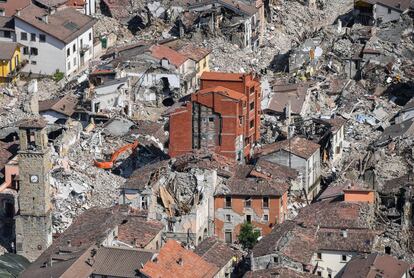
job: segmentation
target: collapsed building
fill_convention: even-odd
[[[209,50],[196,47],[188,43],[182,45],[175,50],[169,47],[168,44],[160,44],[148,45],[144,43],[138,43],[129,46],[121,47],[110,51],[104,56],[113,58],[110,64],[125,75],[135,79],[135,83],[132,87],[132,92],[134,100],[139,101],[149,106],[170,106],[182,97],[191,93],[198,87],[198,78],[204,71],[209,69],[208,62]]]
[[[186,1],[177,1],[173,3],[171,8],[175,13],[179,13],[176,23],[176,32],[179,37],[196,32],[200,32],[206,36],[225,34],[228,40],[232,43],[237,45],[241,48],[251,48],[255,50],[262,44],[266,21],[264,3],[261,1],[229,1],[225,0],[209,1]]]
[[[137,169],[124,185],[120,189],[120,202],[138,208],[148,210],[148,218],[160,221],[166,226],[165,237],[178,240],[189,245],[197,245],[205,238],[212,235],[214,231],[213,223],[214,217],[214,192],[220,181],[222,176],[231,176],[232,162],[225,158],[214,154],[209,155],[191,153],[169,161],[163,161]]]

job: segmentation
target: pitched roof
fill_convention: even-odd
[[[193,44],[188,43],[179,49],[178,48],[178,52],[184,55],[197,62],[201,61],[203,59],[209,54],[211,53],[211,50],[209,49],[198,47]]]
[[[245,95],[234,90],[229,89],[221,86],[214,86],[216,87],[212,87],[197,91],[194,95],[194,97],[197,95],[212,93],[217,93],[230,98],[237,100],[241,100],[246,101],[247,99],[247,97]]]
[[[114,206],[109,208],[99,208],[95,207],[88,210],[83,213],[76,218],[65,232],[55,239],[50,247],[43,252],[41,256],[23,273],[21,277],[59,277],[67,271],[69,267],[76,263],[77,268],[79,267],[85,272],[91,272],[92,268],[86,264],[86,259],[91,256],[91,250],[101,245],[103,241],[107,238],[111,230],[128,220],[131,215],[127,206]],[[84,276],[79,274],[77,277],[88,277],[88,275]],[[49,263],[53,260],[53,264]]]
[[[162,45],[154,45],[150,47],[150,49],[151,53],[154,58],[159,59],[166,59],[172,64],[176,67],[178,67],[182,65],[188,58],[184,55],[166,46]]]
[[[43,101],[39,101],[39,112],[42,112],[50,110],[63,114],[67,116],[71,116],[74,113],[78,100],[76,96],[69,94],[61,98],[56,98]]]
[[[195,253],[182,247],[176,240],[168,240],[165,245],[161,248],[159,253],[155,260],[146,263],[141,271],[145,275],[151,277],[160,277],[183,278],[201,278],[214,277],[219,270],[214,264],[209,263],[201,257]]]
[[[31,3],[31,0],[8,0],[10,1],[0,2],[0,9],[4,10],[5,14],[5,16],[9,17],[14,15],[17,11],[25,7]]]
[[[256,163],[253,170],[250,173],[251,176],[266,178],[268,178],[280,181],[286,181],[292,179],[296,179],[299,175],[297,170],[288,167],[283,165],[268,161],[262,158],[259,158]]]
[[[311,157],[314,153],[320,149],[320,145],[304,138],[300,137],[294,137],[294,138],[276,142],[268,145],[263,146],[262,148],[257,151],[257,156],[262,156],[270,154],[278,151],[283,150],[287,152],[290,152],[300,157],[307,159]]]
[[[15,14],[15,18],[19,19],[50,35],[67,44],[75,39],[75,38],[89,30],[96,22],[94,18],[80,13],[75,9],[70,7],[58,10],[54,13],[49,15],[46,10],[31,4],[20,11],[19,15]],[[48,23],[45,23],[41,18],[48,15]]]
[[[313,278],[320,277],[310,273],[298,272],[294,270],[288,268],[282,267],[276,267],[278,268],[273,268],[260,270],[252,271],[247,272],[243,277],[244,278]]]
[[[12,17],[0,16],[0,30],[9,31],[14,32],[14,21]]]
[[[328,228],[349,228],[347,229],[356,228],[354,229],[363,228],[370,228],[370,224],[365,217],[370,211],[370,205],[366,203],[337,201],[330,201],[328,200],[319,202],[313,203],[301,209],[300,210],[298,215],[295,219],[296,222],[308,226],[315,225]]]
[[[375,239],[377,232],[373,230],[367,229],[346,229],[346,237],[344,237],[344,231],[340,229],[322,228],[317,232],[317,245],[319,250],[324,250],[345,251],[349,252],[370,253],[372,250]]]
[[[154,256],[154,251],[145,250],[139,249],[125,248],[115,247],[102,247],[98,249],[96,254],[94,258],[93,270],[93,274],[97,275],[115,277],[137,277],[137,271]]]
[[[348,262],[345,267],[343,273],[341,277],[346,278],[363,278],[367,277],[372,278],[377,277],[398,278],[402,277],[410,268],[409,264],[403,261],[398,260],[393,257],[388,255],[370,254],[371,255],[357,257]]]
[[[272,86],[273,93],[271,95],[269,105],[262,110],[266,110],[278,113],[283,113],[286,107],[290,102],[291,113],[296,114],[301,114],[306,99],[308,87],[304,83],[303,85],[293,84],[288,84],[286,85]]]
[[[217,72],[203,72],[200,78],[202,80],[208,80],[227,81],[233,81],[242,82],[243,80],[243,74],[239,73],[218,72]]]
[[[37,2],[46,7],[48,7],[52,8],[59,7],[69,1],[67,0],[34,0]]]
[[[0,60],[8,60],[12,59],[15,52],[19,45],[18,43],[14,42],[2,42],[4,41],[0,42]]]
[[[228,245],[215,237],[210,237],[203,240],[196,248],[194,252],[208,262],[217,266],[220,270],[226,265],[235,257],[241,257],[241,253],[233,249]]]
[[[258,257],[274,253],[279,242],[287,233],[291,231],[295,228],[296,224],[295,222],[290,220],[286,220],[286,221],[281,224],[282,225],[277,225],[271,232],[271,233],[261,239],[254,247],[252,251],[254,256]]]
[[[123,242],[136,247],[140,248],[144,248],[164,229],[164,225],[160,222],[155,220],[146,220],[146,218],[137,216],[132,216],[134,217],[130,217],[124,221],[126,223],[122,223],[118,227],[118,239]]]

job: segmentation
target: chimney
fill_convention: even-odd
[[[19,16],[21,15],[20,10],[17,10],[16,15]]]
[[[341,229],[341,235],[343,238],[347,238],[347,229],[343,229],[342,231]]]

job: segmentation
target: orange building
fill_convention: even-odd
[[[208,72],[204,72],[201,77],[201,90],[191,95],[191,101],[178,108],[174,109],[170,114],[170,121],[169,128],[170,132],[169,149],[170,156],[174,157],[189,152],[194,149],[207,149],[227,157],[240,161],[249,156],[253,145],[260,138],[260,81],[251,74],[243,74]]]
[[[352,183],[352,184],[348,186],[348,188],[343,190],[344,194],[344,201],[349,202],[364,202],[372,204],[375,203],[375,190],[368,188],[364,187],[361,185]]]
[[[273,180],[252,178],[240,179],[235,178],[230,180],[222,188],[217,191],[214,202],[215,208],[215,218],[214,222],[215,230],[215,235],[219,238],[229,243],[237,240],[241,225],[245,222],[250,222],[261,235],[266,235],[270,233],[274,225],[284,222],[287,211],[287,193],[289,186],[287,183],[280,183]]]

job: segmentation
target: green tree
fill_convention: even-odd
[[[238,239],[243,248],[248,249],[252,249],[253,247],[257,242],[260,235],[260,232],[256,230],[255,232],[254,227],[250,222],[246,222],[241,225],[240,233],[239,234]]]

